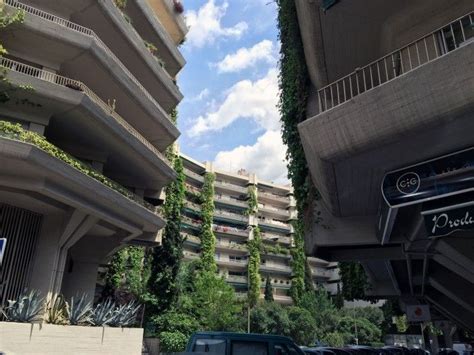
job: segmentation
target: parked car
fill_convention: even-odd
[[[199,353],[206,353],[220,355],[302,355],[306,354],[289,338],[282,336],[255,334],[222,332],[197,332],[192,335],[187,346],[186,352]]]

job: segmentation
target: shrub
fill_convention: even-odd
[[[188,338],[187,336],[179,332],[163,332],[159,334],[160,344],[160,351],[165,352],[181,352],[185,350],[187,344]]]

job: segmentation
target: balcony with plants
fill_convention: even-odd
[[[102,184],[104,188],[111,190],[155,214],[158,213],[158,208],[147,202],[141,197],[99,172],[95,170],[89,165],[79,160],[47,141],[46,138],[34,132],[23,129],[19,124],[15,124],[5,121],[0,121],[0,141],[14,141],[19,142],[36,147],[50,156],[55,159],[62,162],[66,166]]]
[[[146,136],[149,141],[155,144],[161,151],[177,138],[179,133],[168,114],[172,108],[164,109],[163,105],[157,101],[158,96],[146,89],[143,84],[93,30],[36,8],[11,0],[6,0],[6,7],[12,11],[18,8],[26,13],[24,21],[14,40],[9,35],[2,39],[5,45],[19,58],[23,56],[30,62],[36,60],[30,53],[42,53],[43,57],[37,59],[40,69],[45,61],[50,66],[59,68],[62,75],[80,80],[92,89],[102,100],[108,102],[107,109],[118,113],[129,120],[133,117],[133,125]],[[45,47],[60,48],[64,50],[44,53],[41,49]],[[95,67],[94,73],[87,69],[92,65]],[[32,40],[39,35],[42,40]],[[52,74],[49,69],[44,77],[49,78],[47,73]],[[29,52],[24,52],[27,47]],[[161,141],[157,139],[159,134]]]

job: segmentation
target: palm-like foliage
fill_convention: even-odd
[[[107,299],[106,301],[98,304],[94,309],[92,316],[92,321],[93,325],[98,326],[103,326],[108,325],[114,321],[116,306],[112,299]]]
[[[120,326],[121,327],[133,326],[136,322],[138,312],[141,306],[138,302],[132,301],[128,303],[117,307],[114,312],[115,316],[113,320],[108,324],[111,326],[116,327]]]
[[[91,302],[87,300],[87,296],[84,294],[80,297],[72,297],[70,303],[70,304],[67,308],[67,316],[70,324],[73,325],[88,324],[92,323],[92,314],[93,308]]]
[[[43,315],[44,307],[44,298],[40,296],[40,291],[32,291],[27,294],[23,294],[19,296],[17,300],[8,300],[8,305],[5,310],[4,314],[8,321],[17,322],[32,322],[41,320]]]
[[[62,295],[58,295],[53,298],[49,301],[47,308],[47,317],[46,322],[52,324],[67,324],[67,303]]]

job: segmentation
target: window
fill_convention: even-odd
[[[232,341],[232,350],[231,355],[246,355],[250,354],[255,355],[268,355],[268,347],[266,342],[250,342],[236,341]]]
[[[215,354],[224,355],[226,354],[226,341],[222,339],[197,339],[193,350],[195,352],[202,352]]]
[[[275,344],[274,347],[274,354],[277,355],[297,355],[301,354],[293,345],[287,344]]]

